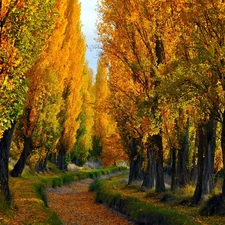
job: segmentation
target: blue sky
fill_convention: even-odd
[[[96,8],[97,0],[79,0],[81,3],[81,21],[83,25],[82,30],[86,38],[86,42],[88,47],[87,50],[86,57],[89,62],[89,67],[93,69],[94,73],[95,74],[96,74],[97,66],[98,55],[96,47],[96,43],[94,39],[95,38],[97,37],[96,30],[96,24],[97,14],[95,10]]]

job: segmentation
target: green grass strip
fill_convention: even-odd
[[[202,224],[190,218],[179,212],[175,212],[171,210],[164,207],[154,205],[150,203],[144,202],[134,197],[128,197],[122,194],[118,191],[113,190],[110,185],[110,181],[106,180],[95,180],[90,187],[90,191],[95,191],[96,195],[96,202],[101,203],[105,203],[111,207],[131,217],[132,219],[140,224],[146,224],[169,225],[195,225]]]

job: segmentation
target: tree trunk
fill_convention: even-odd
[[[15,124],[12,124],[11,128],[7,129],[9,130],[4,131],[3,136],[0,140],[0,192],[2,193],[5,200],[9,205],[10,203],[10,199],[11,201],[9,188],[8,181],[8,170],[9,156],[10,148],[12,140],[13,132]]]
[[[44,157],[42,167],[43,171],[47,171],[47,164],[49,155],[49,151],[48,151],[45,158]]]
[[[193,199],[193,203],[196,204],[202,199],[203,199],[210,193],[211,193],[214,187],[214,156],[215,152],[216,136],[216,121],[212,118],[214,117],[210,117],[210,119],[207,124],[200,127],[199,132],[199,136],[198,157],[198,175],[196,188],[195,193]]]
[[[156,135],[153,136],[154,143],[153,141],[153,146],[156,146],[157,149],[156,154],[156,186],[155,191],[158,192],[165,192],[164,174],[163,171],[163,153],[162,138],[160,134]]]
[[[197,167],[196,162],[197,152],[195,147],[194,150],[192,159],[192,163],[191,176],[191,181],[194,181],[192,182],[196,181],[197,175]]]
[[[35,169],[36,173],[39,173],[42,169],[42,160],[40,159],[36,162]]]
[[[129,145],[130,151],[130,168],[128,184],[131,184],[133,181],[138,180],[142,180],[143,176],[141,169],[143,161],[143,158],[141,154],[138,150],[138,147],[140,144],[138,140],[139,139],[132,138],[132,139]]]
[[[171,190],[177,190],[178,188],[178,181],[177,166],[177,150],[176,148],[172,148],[172,162],[171,177]]]
[[[225,110],[222,115],[222,129],[221,140],[221,144],[223,159],[223,168],[225,168]],[[222,193],[223,200],[225,200],[225,169],[222,171],[224,171],[223,178]]]
[[[36,162],[35,170],[37,173],[47,171],[47,163],[49,150],[46,154],[46,157],[38,160],[37,164]]]
[[[188,144],[189,136],[189,118],[187,121],[186,130],[183,142],[180,149],[179,148],[178,155],[178,169],[179,187],[181,187],[181,188],[186,186],[189,180],[188,175],[188,171],[187,167],[188,161],[189,143]]]
[[[198,174],[196,187],[195,192],[193,198],[193,204],[197,204],[200,201],[202,193],[202,177],[203,173],[204,161],[203,157],[206,146],[205,130],[204,129],[203,130],[204,126],[200,126],[198,129],[198,137],[199,141],[198,148],[198,159],[197,170],[197,174]]]
[[[58,167],[60,170],[64,170],[65,168],[65,149],[63,148],[61,148],[58,155]]]
[[[54,164],[57,165],[57,157],[56,153],[50,153],[49,157],[49,161]]]
[[[203,175],[202,180],[203,178],[202,187],[202,197],[206,196],[213,191],[214,187],[214,158],[215,154],[216,138],[216,128],[217,122],[211,117],[209,121],[206,126],[206,134],[207,142],[206,151],[204,155],[204,164]]]
[[[25,167],[27,159],[30,154],[31,150],[31,136],[27,136],[29,137],[24,137],[24,145],[23,150],[18,161],[17,162],[14,167],[10,174],[11,174],[12,177],[19,177],[22,173]]]
[[[147,161],[148,159],[146,171],[144,173],[143,181],[142,185],[142,189],[145,190],[152,189],[154,187],[155,171],[155,153],[154,149],[151,149],[148,145],[147,150]]]

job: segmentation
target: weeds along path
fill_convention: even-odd
[[[114,213],[101,204],[96,204],[94,200],[94,193],[88,191],[89,186],[93,180],[91,179],[84,179],[86,180],[76,181],[69,185],[64,186],[53,189],[54,188],[47,188],[46,191],[48,198],[48,204],[50,208],[56,212],[64,224],[71,225],[129,225],[133,224],[125,218],[116,213]]]

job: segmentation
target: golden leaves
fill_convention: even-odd
[[[130,223],[125,219],[109,211],[104,205],[100,204],[96,204],[94,201],[94,196],[92,192],[88,192],[88,187],[92,181],[91,179],[87,179],[83,181],[78,181],[71,184],[71,185],[60,188],[54,189],[49,189],[48,192],[49,206],[55,211],[56,211],[59,216],[64,223],[70,222],[72,223],[74,222],[85,225],[94,224],[102,224],[109,225],[114,224],[129,225]]]

